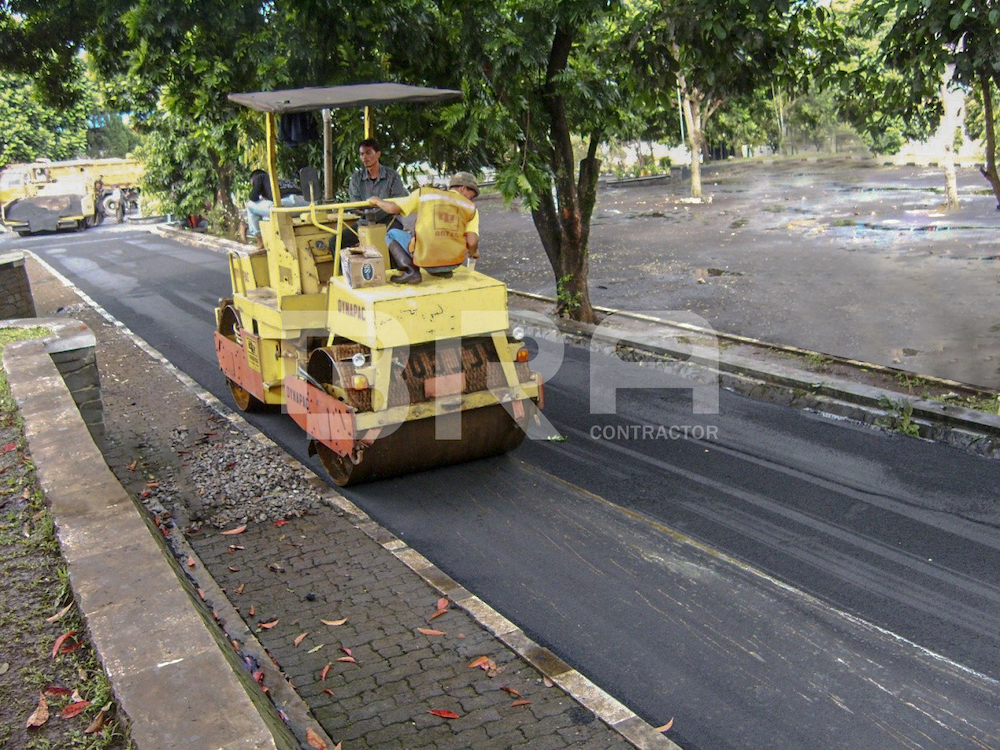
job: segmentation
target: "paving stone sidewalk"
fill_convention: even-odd
[[[222,535],[220,529],[200,521],[202,488],[187,466],[193,451],[260,451],[260,440],[215,413],[159,363],[147,355],[121,328],[111,324],[34,264],[32,286],[39,315],[69,314],[90,326],[97,337],[107,431],[106,460],[124,486],[154,510],[160,528],[175,535],[181,530],[196,555],[180,563],[192,573],[207,570],[226,594],[228,602],[213,601],[212,593],[200,592],[236,648],[242,647],[233,626],[244,624],[269,653],[328,736],[346,748],[622,748],[634,746],[535,668],[547,665],[557,675],[569,668],[541,649],[532,665],[453,602],[471,596],[438,571],[436,583],[451,594],[446,613],[436,616],[443,596],[391,550],[405,546],[346,503],[340,508],[303,499],[306,515],[251,523],[239,535]],[[634,717],[624,722],[636,745],[676,747]],[[262,471],[288,468],[289,457],[276,454]],[[235,607],[243,622],[227,624],[222,605]],[[287,686],[275,685],[270,669],[260,677],[272,692]],[[255,674],[262,666],[248,650],[244,661]],[[526,640],[518,631],[505,634],[506,642]]]

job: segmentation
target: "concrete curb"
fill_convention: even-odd
[[[107,467],[42,341],[32,340],[10,344],[3,354],[12,392],[24,420],[26,437],[41,487],[51,507],[62,552],[81,613],[119,703],[129,719],[132,741],[139,748],[286,748],[294,746],[277,720],[269,727],[240,682],[192,600],[178,584],[177,575],[131,498]]]
[[[859,383],[773,361],[766,362],[728,350],[718,344],[720,340],[800,358],[822,358],[859,371],[878,372],[889,376],[912,375],[938,387],[995,396],[1000,393],[986,388],[974,388],[957,382],[827,355],[794,347],[776,346],[749,338],[725,334],[691,325],[656,319],[601,307],[600,312],[657,327],[654,332],[637,332],[578,323],[528,311],[510,310],[511,319],[539,336],[571,339],[584,346],[603,351],[614,351],[624,347],[663,360],[703,369],[716,374],[722,387],[754,397],[851,419],[871,425],[891,417],[890,411],[911,410],[911,420],[920,430],[920,437],[937,441],[983,456],[1000,457],[1000,415],[993,414]],[[555,305],[556,301],[539,295],[512,292],[510,294]],[[538,326],[544,317],[546,326]]]

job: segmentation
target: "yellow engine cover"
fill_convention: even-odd
[[[332,334],[344,337],[374,349],[381,349],[415,345],[437,340],[487,334],[508,329],[508,316],[505,283],[463,267],[455,270],[452,279],[438,279],[426,274],[420,285],[398,285],[390,283],[374,287],[351,289],[341,277],[331,280],[329,286],[328,327]]]

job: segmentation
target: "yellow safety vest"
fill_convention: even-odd
[[[466,255],[466,232],[479,233],[479,217],[475,205],[456,191],[445,191],[434,188],[421,188],[405,198],[399,198],[392,200],[399,205],[405,217],[414,211],[418,212],[414,231],[415,241],[411,249],[417,267],[436,267],[462,264]]]

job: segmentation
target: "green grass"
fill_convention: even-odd
[[[809,365],[815,367],[823,367],[832,363],[832,359],[819,353],[814,352],[806,355],[806,360]]]
[[[905,400],[895,401],[883,396],[879,399],[881,408],[885,411],[884,416],[875,420],[875,424],[884,428],[897,431],[910,436],[920,436],[920,426],[912,419],[913,404]]]

